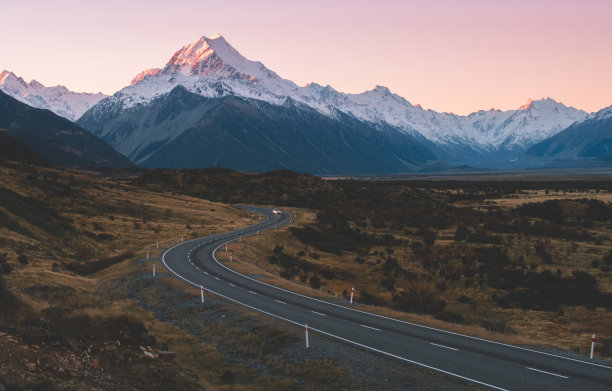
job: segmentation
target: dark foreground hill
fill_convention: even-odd
[[[37,109],[20,102],[0,91],[0,129],[4,129],[5,134],[21,142],[36,154],[54,165],[69,167],[97,167],[104,166],[125,167],[133,165],[127,158],[114,150],[107,144],[70,121],[47,110]]]
[[[43,166],[48,166],[49,164],[47,161],[35,153],[21,142],[14,138],[9,136],[0,129],[0,160],[21,162],[22,163],[26,163]]]

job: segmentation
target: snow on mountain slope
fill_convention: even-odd
[[[505,111],[493,110],[476,112],[466,116],[425,110],[381,86],[359,94],[348,94],[337,91],[329,86],[324,87],[313,82],[301,88],[292,82],[280,77],[261,63],[248,60],[237,51],[220,35],[209,37],[202,37],[178,50],[162,69],[146,70],[135,77],[130,85],[104,101],[104,107],[116,112],[147,103],[181,85],[191,92],[207,97],[220,97],[230,95],[261,100],[279,106],[289,99],[305,104],[330,117],[336,117],[336,112],[342,112],[371,123],[388,124],[410,134],[423,137],[445,149],[460,147],[484,153],[494,152],[498,150],[522,150],[554,134],[588,115],[583,111],[568,107],[549,98],[530,102],[516,110]]]
[[[14,73],[5,70],[0,73],[0,89],[14,98],[33,107],[50,110],[56,114],[66,118],[74,122],[85,112],[94,105],[107,96],[101,93],[94,94],[90,93],[81,93],[73,92],[62,86],[47,87],[33,79],[30,83],[25,82],[21,77],[17,77]]]

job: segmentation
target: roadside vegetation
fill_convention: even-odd
[[[367,389],[373,387],[403,387],[408,384],[418,389],[451,385],[457,389],[476,389],[472,386],[417,368],[412,368],[315,335],[311,336],[312,349],[304,350],[302,330],[208,296],[204,305],[200,301],[199,292],[170,275],[161,265],[158,258],[163,249],[180,241],[236,229],[256,221],[257,217],[221,202],[213,202],[183,194],[153,191],[129,184],[140,171],[111,170],[100,172],[80,172],[5,161],[0,163],[0,374],[0,388],[58,390],[69,389],[140,390],[278,390]],[[152,278],[152,265],[156,263],[156,277]],[[385,378],[374,374],[385,373]]]
[[[356,287],[356,300],[362,305],[372,306],[371,310],[447,328],[515,343],[546,345],[585,354],[589,348],[591,333],[597,334],[596,355],[612,357],[612,181],[587,178],[568,180],[518,181],[403,181],[329,180],[283,171],[251,175],[219,169],[204,170],[153,170],[137,179],[135,183],[150,189],[172,188],[176,192],[233,203],[271,204],[287,208],[297,216],[288,231],[279,231],[248,239],[246,246],[233,245],[237,268],[254,275],[264,274],[274,277],[265,281],[346,301],[352,287]],[[207,184],[223,181],[225,186],[209,188]]]

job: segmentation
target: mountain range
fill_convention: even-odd
[[[11,72],[5,70],[0,73],[0,90],[20,101],[36,108],[47,109],[74,122],[84,113],[95,104],[108,96],[101,93],[80,93],[69,91],[66,87],[62,86],[47,87],[35,80],[28,83]]]
[[[302,87],[279,76],[261,63],[246,59],[221,36],[202,37],[178,50],[162,68],[147,69],[134,77],[130,84],[109,97],[102,97],[78,118],[77,124],[106,141],[137,164],[147,167],[205,167],[218,164],[234,168],[260,170],[276,168],[287,168],[314,173],[352,174],[414,171],[427,168],[466,165],[478,168],[518,168],[547,165],[554,161],[586,158],[579,153],[556,155],[540,144],[587,120],[589,129],[601,118],[550,99],[531,100],[515,110],[482,110],[466,116],[426,110],[381,86],[360,94],[348,94],[312,82]],[[30,97],[25,92],[35,81],[29,84],[9,73],[1,79],[0,88],[6,91],[10,84],[13,96]],[[85,96],[67,94],[73,102],[86,101]],[[31,98],[28,103],[33,105],[40,100]],[[70,107],[86,107],[71,103]]]

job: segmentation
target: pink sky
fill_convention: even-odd
[[[221,34],[248,59],[260,61],[283,77],[302,85],[312,81],[351,93],[363,92],[379,84],[425,108],[462,114],[493,107],[506,110],[517,108],[529,98],[551,97],[566,104],[591,112],[612,105],[612,0],[455,1],[325,0],[296,1],[114,0],[99,1],[75,0],[33,1],[7,1],[0,7],[3,16],[0,31],[2,37],[0,69],[11,70],[28,81],[34,78],[46,85],[64,84],[71,90],[112,94],[129,83],[133,76],[147,68],[163,66],[177,49],[203,35]]]

